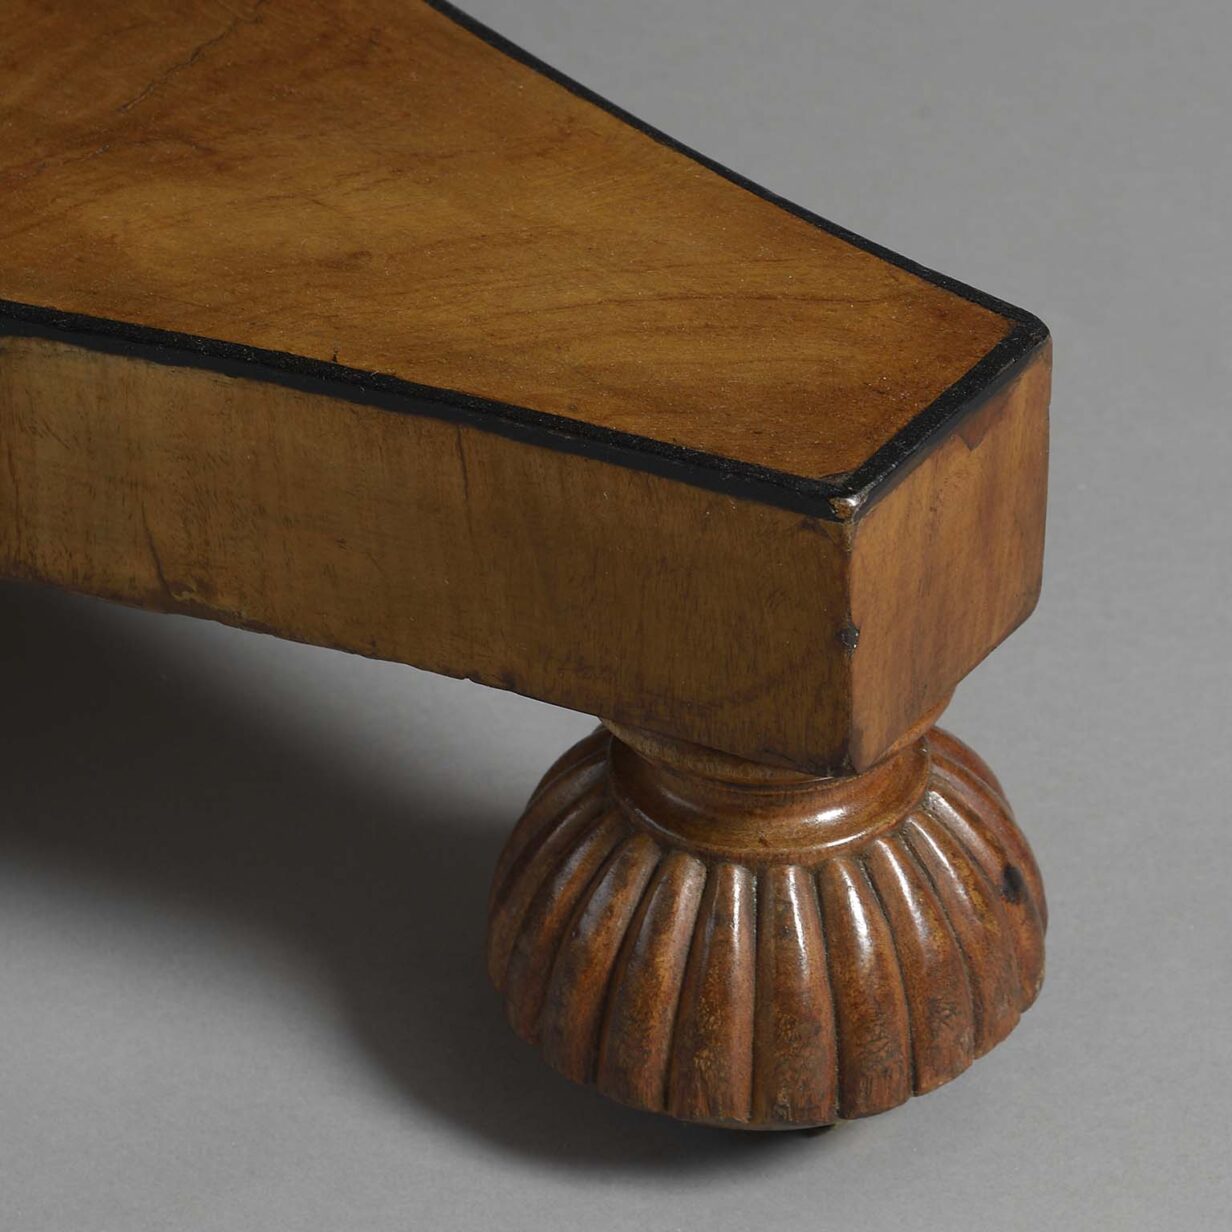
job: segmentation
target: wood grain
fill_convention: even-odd
[[[852,658],[852,764],[866,766],[920,715],[945,701],[951,689],[1035,609],[1042,579],[1048,458],[1048,412],[1051,378],[1051,343],[1046,343],[1016,380],[959,423],[897,486],[872,505],[853,526],[850,579],[851,621],[859,631],[859,644]]]
[[[1032,609],[1041,577],[1050,354],[1037,319],[877,248],[677,146],[433,0],[8,0],[0,46],[0,574],[416,665],[602,715],[611,726],[561,757],[537,789],[501,858],[491,893],[488,963],[514,1028],[563,1073],[629,1104],[711,1124],[787,1129],[877,1113],[949,1080],[1009,1033],[1041,985],[1046,911],[1038,870],[988,767],[932,725],[957,681]]]
[[[415,665],[662,730],[751,756],[836,764],[843,760],[848,707],[840,629],[845,618],[840,526],[429,418],[397,415],[276,386],[103,354],[48,341],[10,338],[0,343],[0,572],[163,610],[190,614]]]
[[[489,399],[808,478],[851,472],[988,354],[1014,327],[1005,315],[904,269],[743,188],[494,47],[422,0],[112,0],[109,4],[8,0],[0,40],[0,194],[0,298],[288,353]]]
[[[208,1],[122,0],[108,6],[19,0],[0,34],[0,178],[9,206],[0,224],[0,573],[464,676],[737,756],[818,774],[865,770],[907,739],[1035,603],[1042,559],[1049,356],[1038,321],[922,274],[702,163],[419,0],[271,0],[243,10]]]
[[[473,679],[751,758],[819,772],[871,765],[946,698],[964,674],[1030,611],[1041,573],[1047,390],[1046,356],[958,432],[854,523],[838,524],[428,417],[397,414],[291,388],[33,338],[0,336],[0,572],[158,609],[186,613]]]
[[[1045,912],[1038,870],[1004,800],[979,759],[953,737],[933,729],[868,773],[837,779],[805,779],[791,772],[724,764],[708,750],[621,729],[621,736],[592,735],[544,779],[495,874],[489,929],[492,979],[505,996],[512,1024],[561,1072],[627,1104],[689,1120],[748,1129],[794,1129],[879,1113],[951,1080],[1008,1034],[1042,986]],[[588,889],[578,892],[581,868],[592,872]]]

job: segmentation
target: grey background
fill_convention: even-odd
[[[947,723],[977,746],[1005,780],[1046,875],[1053,912],[1046,989],[1013,1037],[956,1083],[890,1114],[818,1137],[745,1137],[686,1127],[619,1109],[558,1079],[506,1031],[480,961],[486,876],[508,826],[540,772],[591,720],[474,686],[206,625],[13,586],[0,590],[4,701],[0,725],[0,1228],[16,1232],[171,1229],[553,1229],[1226,1228],[1232,1220],[1227,1117],[1232,1045],[1229,933],[1229,385],[1229,20],[1224,3],[1092,0],[916,2],[469,0],[470,11],[636,114],[758,181],[898,250],[1041,313],[1057,340],[1047,585],[1039,612],[959,690]]]

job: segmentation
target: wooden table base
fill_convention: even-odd
[[[932,727],[953,688],[1032,612],[1042,580],[1051,352],[1048,329],[1031,314],[883,249],[678,145],[439,0],[267,0],[239,9],[210,0],[9,1],[0,31],[0,177],[8,221],[0,266],[0,574],[417,666],[612,720],[550,771],[509,843],[492,891],[490,963],[515,1028],[564,1073],[626,1103],[690,1120],[751,1128],[809,1127],[882,1111],[950,1079],[1009,1032],[1041,983],[1044,904],[1036,868],[994,778],[972,753]]]
[[[1007,1035],[1036,996],[1043,977],[1046,910],[1040,875],[996,779],[977,754],[934,726],[861,775],[816,779],[613,725],[574,745],[543,778],[501,856],[493,883],[489,932],[489,967],[514,1029],[566,1076],[627,1104],[691,1121],[750,1129],[798,1129],[881,1112],[947,1082]]]

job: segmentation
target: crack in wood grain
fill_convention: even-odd
[[[157,89],[179,73],[190,68],[207,52],[230,37],[241,24],[254,24],[259,21],[261,12],[268,0],[256,0],[251,13],[246,16],[236,15],[220,33],[200,43],[183,59],[173,64],[152,80],[137,94],[117,107],[117,112],[124,114],[139,104]]]

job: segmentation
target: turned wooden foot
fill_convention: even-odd
[[[553,766],[534,793],[498,864],[491,896],[488,963],[514,1029],[563,1074],[626,1104],[693,1121],[751,1129],[797,1129],[881,1112],[949,1081],[1008,1034],[1039,991],[1044,965],[1045,902],[1039,873],[996,779],[972,750],[934,726],[861,775],[824,779],[772,768],[612,724],[577,744]]]

